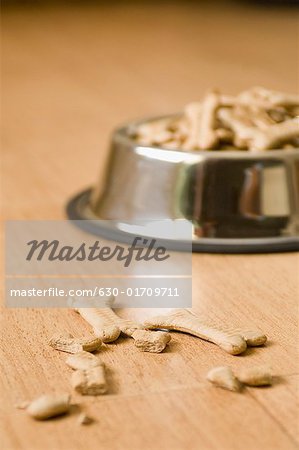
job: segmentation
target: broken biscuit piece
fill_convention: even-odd
[[[71,382],[74,389],[79,393],[83,395],[91,395],[95,396],[105,394],[107,391],[107,383],[106,383],[104,366],[102,363],[101,365],[85,370],[77,370],[72,373]]]
[[[251,386],[264,386],[271,385],[273,380],[272,377],[271,368],[263,365],[264,366],[255,366],[247,368],[242,369],[238,372],[237,377],[239,381],[246,385]]]
[[[66,334],[57,334],[52,337],[49,342],[50,346],[57,350],[69,353],[77,353],[81,351],[92,352],[97,350],[101,347],[102,343],[101,339],[92,337],[90,338],[74,338],[74,336],[68,333]]]
[[[225,389],[236,392],[239,392],[241,389],[241,385],[237,378],[234,375],[230,367],[226,366],[222,366],[211,369],[207,375],[207,380],[216,386]]]
[[[81,425],[88,425],[92,423],[93,423],[94,420],[90,417],[84,413],[81,413],[78,418],[78,424]]]
[[[134,342],[135,346],[140,350],[144,352],[160,353],[164,350],[171,339],[171,337],[169,333],[158,331],[136,330],[132,335]]]
[[[27,409],[28,414],[34,418],[38,420],[44,420],[49,419],[53,417],[67,413],[70,409],[70,394],[63,394],[61,395],[44,395],[38,398],[31,402]]]

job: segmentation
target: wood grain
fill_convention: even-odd
[[[108,134],[114,126],[132,118],[175,111],[191,100],[200,98],[208,87],[217,86],[231,94],[255,84],[295,92],[298,80],[297,53],[298,33],[296,11],[278,10],[233,3],[192,2],[147,4],[119,2],[65,6],[56,4],[37,7],[7,7],[3,12],[3,50],[2,54],[3,106],[4,219],[63,219],[66,200],[76,192],[94,182],[102,169],[107,153]],[[167,352],[157,355],[140,353],[129,338],[107,345],[101,355],[108,368],[110,394],[97,399],[74,398],[97,422],[83,430],[75,423],[79,407],[68,417],[45,423],[35,423],[13,404],[47,392],[70,391],[70,370],[65,364],[66,355],[56,352],[45,343],[54,332],[66,330],[81,335],[90,329],[76,313],[63,309],[1,309],[1,378],[2,448],[27,450],[134,449],[273,450],[298,448],[298,327],[299,261],[297,253],[271,255],[193,255],[193,305],[197,312],[221,324],[259,326],[270,337],[267,347],[248,350],[244,356],[232,357],[213,345],[193,337],[176,333]],[[206,371],[214,365],[229,364],[235,369],[257,363],[269,363],[278,376],[272,388],[246,390],[242,395],[229,393],[208,385],[205,380]],[[121,311],[124,317],[132,316],[141,319],[151,312],[143,310]]]

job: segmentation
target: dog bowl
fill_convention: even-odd
[[[112,136],[109,162],[97,186],[80,193],[68,203],[67,212],[70,219],[87,219],[86,226],[90,232],[116,240],[125,241],[125,233],[123,223],[136,221],[175,220],[185,219],[192,224],[192,247],[194,251],[240,253],[249,252],[286,251],[299,250],[299,149],[271,150],[255,153],[247,151],[226,150],[222,151],[193,151],[189,152],[141,145],[131,138],[132,130],[139,122],[129,124],[115,131]],[[102,220],[110,220],[109,225],[103,225]],[[179,237],[175,244],[180,245]],[[157,230],[157,238],[161,238]]]

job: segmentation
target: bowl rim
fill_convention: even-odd
[[[172,114],[167,114],[156,116],[152,116],[136,119],[121,125],[114,130],[112,135],[113,139],[120,141],[135,148],[144,148],[156,150],[160,150],[182,154],[191,155],[201,157],[220,157],[224,158],[231,157],[263,159],[263,158],[296,156],[299,157],[299,147],[292,149],[275,149],[253,152],[246,150],[198,150],[188,151],[181,149],[170,149],[162,146],[144,145],[139,143],[132,138],[129,133],[138,125],[149,122],[162,119],[179,117],[182,113],[174,113]]]

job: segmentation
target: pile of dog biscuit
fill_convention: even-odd
[[[171,338],[169,331],[179,331],[213,343],[230,355],[238,355],[245,352],[248,347],[258,347],[266,344],[267,338],[259,329],[220,327],[207,322],[188,309],[177,309],[170,311],[166,314],[151,317],[142,324],[134,321],[125,319],[117,315],[113,309],[114,296],[101,299],[102,307],[72,307],[92,328],[93,336],[87,337],[75,337],[68,333],[53,335],[48,344],[54,349],[69,354],[64,363],[72,369],[70,380],[71,387],[78,394],[85,396],[97,396],[109,393],[109,386],[106,379],[106,368],[100,357],[103,344],[107,344],[117,341],[121,335],[132,338],[136,348],[142,352],[161,353],[170,342]],[[245,367],[235,375],[228,365],[210,369],[207,375],[207,380],[217,386],[232,391],[241,391],[244,386],[263,386],[272,384],[271,370],[267,366]],[[44,395],[30,402],[22,402],[17,406],[21,409],[26,409],[28,414],[37,420],[44,420],[71,412],[71,396],[68,392],[57,395]],[[79,415],[78,422],[81,426],[92,423],[93,419],[83,412]]]
[[[260,87],[254,87],[235,96],[224,95],[217,91],[212,91],[206,94],[202,101],[189,103],[184,109],[183,114],[148,121],[132,127],[129,134],[140,144],[146,146],[155,146],[169,149],[190,151],[217,150],[246,150],[254,152],[276,149],[288,149],[299,148],[299,96],[270,90]]]

